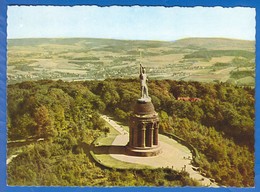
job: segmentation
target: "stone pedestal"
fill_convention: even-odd
[[[158,155],[161,151],[161,150],[158,139],[159,119],[158,114],[155,112],[154,107],[151,101],[137,100],[134,110],[134,111],[130,118],[129,135],[129,142],[126,147],[126,151],[128,155],[141,156],[153,156]]]

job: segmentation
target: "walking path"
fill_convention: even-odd
[[[12,160],[18,156],[18,154],[14,154],[16,155],[11,155],[8,159],[7,157],[6,164],[7,166]]]
[[[32,143],[44,141],[44,138],[33,139],[29,138],[30,139],[10,141],[8,142],[8,146],[9,144],[8,148],[10,147],[14,147],[15,145],[19,146],[28,145]],[[22,151],[18,150],[20,151],[17,151],[13,154],[9,156],[11,157],[7,157],[6,161],[6,165],[7,165],[12,162],[13,158],[14,159],[22,153]]]
[[[159,141],[162,148],[162,153],[157,156],[147,157],[130,156],[123,154],[111,154],[109,155],[118,160],[126,162],[146,165],[158,168],[160,167],[167,168],[171,168],[179,171],[183,170],[189,173],[191,178],[195,179],[205,186],[218,187],[216,183],[211,182],[210,179],[203,176],[197,171],[196,172],[191,164],[192,154],[188,148],[182,145],[176,141],[166,136],[159,134]],[[121,134],[117,136],[111,145],[121,146],[125,146],[128,142],[129,138],[128,132],[123,129],[123,128],[110,118],[105,115],[100,116],[117,130]]]

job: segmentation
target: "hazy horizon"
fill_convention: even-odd
[[[136,40],[132,39],[121,39],[111,38],[93,37],[24,37],[22,38],[6,38],[9,40],[27,39],[99,39],[110,40],[127,41],[150,41],[167,42],[173,42],[181,40],[190,39],[222,39],[231,40],[248,41],[256,41],[254,40],[240,39],[236,38],[218,37],[186,37],[174,40],[152,40],[140,39]]]
[[[76,6],[72,7],[60,6],[8,6],[7,19],[7,33],[8,39],[27,38],[96,38],[126,40],[142,40],[165,41],[173,41],[186,38],[198,37],[215,38],[226,38],[246,40],[255,40],[255,18],[256,14],[254,8],[237,7],[233,8],[213,7],[195,7],[191,8],[183,7],[156,7],[134,6],[130,7],[116,6],[107,7],[89,6]]]

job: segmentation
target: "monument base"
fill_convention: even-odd
[[[148,157],[155,156],[159,155],[162,151],[162,149],[160,145],[155,146],[151,147],[132,147],[128,145],[126,147],[126,155],[135,156]]]
[[[138,101],[143,103],[150,102],[151,102],[151,98],[149,97],[144,97],[146,98],[142,98],[138,99]]]

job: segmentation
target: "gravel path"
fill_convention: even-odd
[[[184,170],[189,173],[191,178],[195,179],[200,182],[203,186],[217,187],[216,183],[212,183],[209,179],[203,176],[197,171],[196,172],[191,164],[192,154],[188,148],[182,145],[176,141],[165,136],[159,134],[159,141],[162,148],[162,153],[157,156],[149,157],[145,157],[131,156],[123,154],[110,154],[112,157],[121,161],[146,165],[154,167],[173,168],[171,169],[182,171],[180,170]],[[128,132],[123,129],[123,128],[110,118],[108,116],[102,115],[102,118],[106,121],[117,130],[120,134],[115,139],[111,145],[119,145],[124,146],[128,143],[129,137]]]
[[[7,157],[6,164],[7,166],[12,160],[18,156],[18,154],[14,154],[16,155],[11,155],[8,159]]]

